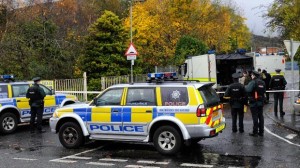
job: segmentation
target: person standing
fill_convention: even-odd
[[[243,76],[239,79],[239,83],[243,84],[244,86],[248,84],[251,80],[250,75],[249,77],[248,71],[243,71]]]
[[[276,69],[276,74],[271,78],[269,86],[272,90],[284,90],[287,83],[283,75],[280,74],[281,69]],[[283,103],[284,93],[282,92],[274,92],[274,114],[277,118],[278,106],[278,100],[279,102],[280,115],[282,118],[285,114],[285,112],[283,110]]]
[[[42,128],[42,120],[44,108],[44,98],[46,95],[44,91],[39,85],[41,78],[39,77],[35,77],[34,79],[33,77],[34,84],[28,89],[26,94],[26,98],[29,98],[29,104],[31,108],[30,128],[30,132],[33,133],[35,132],[35,127],[34,127],[36,116],[37,118],[37,122],[36,127],[39,133],[42,133],[46,131],[43,129]]]
[[[262,72],[263,75],[264,73],[265,79],[262,80],[265,82],[266,87],[266,91],[270,90],[269,89],[269,86],[271,78],[271,75],[264,69]],[[266,96],[265,103],[268,104],[269,102],[269,92],[266,92]]]
[[[259,136],[263,136],[264,134],[264,118],[263,114],[264,96],[266,89],[265,82],[260,79],[259,76],[260,76],[259,72],[255,71],[252,71],[251,76],[252,80],[249,83],[245,88],[248,95],[249,103],[253,121],[253,132],[248,135],[256,137],[259,135]]]
[[[226,90],[224,96],[230,99],[231,112],[232,118],[232,130],[234,133],[237,132],[237,116],[239,116],[239,132],[242,133],[244,132],[244,126],[243,122],[244,114],[243,108],[246,102],[246,93],[244,85],[240,84],[238,80],[241,74],[235,73],[233,75],[232,73],[233,82],[235,83],[230,84],[228,88]]]

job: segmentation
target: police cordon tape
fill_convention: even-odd
[[[83,93],[90,94],[99,94],[103,92],[104,91],[54,91],[57,93],[82,93],[85,94]]]
[[[300,90],[267,90],[266,92],[270,93],[283,92],[300,92]],[[218,90],[217,94],[223,93],[224,95],[225,91],[219,92]]]
[[[95,94],[99,94],[103,92],[104,91],[54,91],[57,93],[80,93]],[[266,92],[270,93],[281,92],[300,92],[300,90],[267,90]],[[216,92],[218,94],[223,93],[224,95],[225,91],[219,92],[220,91]]]

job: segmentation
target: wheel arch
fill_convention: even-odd
[[[77,102],[71,99],[67,98],[65,99],[60,103],[59,107],[64,107],[62,106],[73,104]]]
[[[59,130],[64,123],[69,122],[73,122],[77,124],[78,124],[82,131],[84,137],[85,136],[89,136],[89,134],[84,122],[83,121],[77,114],[71,113],[60,117],[59,121],[57,123],[55,128],[56,132],[56,133],[60,131]]]
[[[22,122],[21,121],[21,117],[19,109],[18,109],[14,106],[4,106],[0,107],[0,115],[4,114],[5,113],[12,113],[16,115],[18,123]]]
[[[183,140],[187,140],[190,139],[190,136],[185,126],[181,121],[174,117],[170,116],[161,116],[163,117],[158,117],[151,122],[149,126],[148,133],[149,137],[148,141],[150,142],[154,142],[153,141],[154,132],[161,126],[169,125],[172,126],[177,129],[177,130],[181,136]]]

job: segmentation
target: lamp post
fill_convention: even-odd
[[[132,1],[134,0],[130,0],[130,41],[132,45]],[[131,60],[131,83],[133,83],[133,70],[134,60]]]

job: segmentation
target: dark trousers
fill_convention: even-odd
[[[30,126],[31,130],[34,130],[35,119],[37,116],[37,124],[36,126],[38,130],[42,130],[42,124],[43,110],[43,106],[38,106],[40,107],[31,107],[31,111]]]
[[[231,108],[232,122],[232,131],[236,132],[237,130],[237,116],[239,116],[239,131],[244,131],[244,127],[243,122],[244,115],[243,108]]]
[[[278,100],[279,102],[279,109],[281,114],[283,111],[283,97],[284,93],[282,92],[275,92],[274,95],[274,109],[275,115],[277,115],[278,109]]]
[[[254,107],[250,107],[251,112],[253,121],[253,133],[256,134],[258,133],[263,134],[264,132],[264,121],[263,110],[263,106],[258,106]]]
[[[266,92],[266,101],[269,102],[269,92]]]

